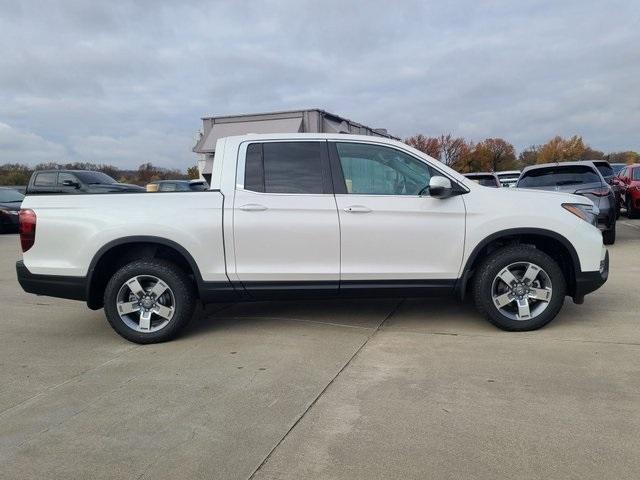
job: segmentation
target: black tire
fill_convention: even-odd
[[[164,342],[175,338],[190,321],[195,310],[196,296],[194,287],[192,282],[185,272],[171,262],[160,259],[150,258],[134,261],[120,268],[110,279],[104,292],[104,308],[107,319],[114,330],[122,337],[132,342],[140,344],[147,344]],[[127,281],[134,277],[147,275],[156,277],[168,286],[175,300],[174,311],[173,315],[167,324],[159,330],[152,332],[140,332],[133,329],[126,324],[120,316],[117,305],[119,291]]]
[[[630,219],[634,219],[638,218],[638,212],[632,208],[630,199],[628,196],[626,202],[627,217]]]
[[[513,331],[529,331],[539,329],[554,319],[562,307],[566,293],[566,281],[558,263],[545,253],[532,246],[519,244],[502,248],[491,253],[476,270],[473,280],[473,294],[476,307],[490,322],[502,330]],[[520,262],[533,263],[543,269],[549,277],[552,285],[552,294],[547,306],[541,313],[527,320],[512,319],[502,313],[494,304],[492,294],[493,281],[500,272],[508,266]]]
[[[615,220],[611,228],[607,230],[603,231],[602,236],[603,234],[603,243],[606,245],[611,245],[615,244],[616,236],[616,223]]]

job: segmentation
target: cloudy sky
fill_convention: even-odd
[[[314,1],[294,0],[265,2],[149,1],[60,1],[0,0],[0,162],[85,161],[135,167],[146,160],[162,166],[183,168],[196,162],[191,149],[202,116],[318,107],[403,137],[416,133],[432,135],[448,132],[477,140],[492,136],[504,137],[520,148],[545,141],[554,135],[582,135],[592,147],[608,151],[640,149],[640,1],[516,1]]]

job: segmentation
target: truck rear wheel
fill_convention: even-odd
[[[157,343],[174,339],[192,318],[195,306],[195,292],[191,281],[184,271],[172,263],[161,259],[150,258],[135,261],[120,268],[112,277],[106,287],[104,297],[104,307],[107,319],[115,331],[124,338],[132,342],[142,344]]]
[[[566,293],[566,280],[557,262],[543,252],[530,245],[515,245],[502,248],[490,254],[477,270],[474,279],[473,290],[476,307],[491,323],[504,330],[513,331],[526,331],[538,329],[553,320],[562,307]]]

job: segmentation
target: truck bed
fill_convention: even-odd
[[[223,216],[224,196],[217,189],[200,192],[148,193],[123,193],[92,195],[49,195],[27,196],[22,205],[22,209],[31,209],[37,214],[37,232],[35,244],[24,256],[24,265],[33,274],[85,277],[96,254],[114,242],[144,241],[154,237],[178,244],[188,251],[199,268],[203,281],[226,281],[223,241]]]

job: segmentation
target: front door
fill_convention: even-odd
[[[424,161],[398,149],[381,145],[347,142],[330,143],[333,175],[337,182],[335,186],[341,233],[341,290],[365,288],[369,285],[389,288],[396,284],[402,288],[438,286],[452,287],[460,269],[464,248],[465,224],[465,209],[463,199],[459,195],[444,199],[430,198],[427,187],[430,177],[439,172]]]
[[[241,150],[233,211],[235,266],[237,277],[249,293],[260,298],[287,296],[297,292],[302,296],[335,295],[338,289],[340,256],[340,244],[338,216],[330,178],[327,141],[312,141],[261,142],[245,144]]]

